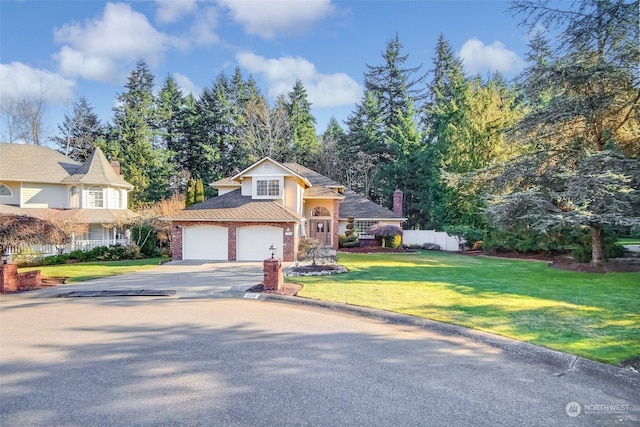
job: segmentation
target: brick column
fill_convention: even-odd
[[[18,267],[16,263],[4,264],[0,264],[0,293],[13,292],[17,291],[18,287]]]
[[[280,259],[275,258],[272,258],[264,260],[263,265],[264,279],[263,286],[263,290],[280,290],[282,287],[284,278],[282,266]]]

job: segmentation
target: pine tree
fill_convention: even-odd
[[[122,173],[127,181],[134,185],[130,198],[131,203],[135,206],[144,203],[156,201],[169,196],[170,192],[170,179],[175,173],[166,150],[159,146],[159,133],[156,126],[157,120],[155,97],[152,92],[153,88],[153,76],[150,72],[145,61],[140,60],[130,74],[124,92],[117,97],[118,106],[114,108],[114,121],[110,134],[111,139],[108,143],[110,155],[120,161]]]
[[[308,100],[306,90],[300,80],[297,80],[291,92],[289,92],[287,104],[292,141],[292,146],[290,151],[288,160],[297,162],[304,165],[308,164],[315,155],[319,152],[320,148],[316,133],[315,125],[316,119],[311,113],[311,104]]]

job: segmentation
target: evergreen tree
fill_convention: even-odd
[[[408,54],[402,54],[403,47],[396,32],[395,37],[387,43],[386,50],[382,53],[383,65],[375,66],[367,64],[367,71],[365,75],[365,89],[377,96],[381,117],[387,131],[394,125],[398,125],[398,111],[406,114],[410,103],[417,105],[425,99],[425,89],[423,85],[426,75],[421,73],[421,66],[409,68],[405,66],[409,56]]]
[[[204,187],[203,180],[199,178],[196,182],[195,186],[194,197],[194,204],[197,203],[203,202],[205,200]]]
[[[58,151],[64,154],[71,159],[82,163],[92,154],[96,147],[96,143],[104,138],[104,131],[97,115],[85,97],[81,97],[78,101],[73,104],[73,111],[71,115],[65,114],[64,122],[57,127],[61,135],[53,137],[53,140],[59,147]]]
[[[157,97],[157,124],[159,132],[160,142],[160,146],[174,152],[180,151],[181,129],[182,110],[185,108],[185,99],[174,78],[170,74],[166,79]]]
[[[636,71],[640,54],[637,1],[629,3],[621,0],[589,0],[561,8],[550,9],[543,1],[514,1],[511,11],[523,17],[522,25],[531,28],[538,24],[560,30],[557,44],[540,43],[541,36],[534,40],[532,57],[539,58],[525,72],[523,78],[524,91],[532,108],[519,123],[513,138],[528,149],[526,153],[507,163],[495,181],[502,192],[493,202],[490,212],[498,224],[505,225],[517,220],[544,231],[569,225],[591,228],[592,263],[599,265],[604,261],[603,240],[605,227],[640,223],[638,156],[640,152],[640,76]]]
[[[340,146],[338,150],[338,155],[345,168],[344,177],[342,181],[349,188],[377,202],[381,201],[382,197],[374,179],[381,165],[381,160],[387,149],[380,150],[382,140],[386,144],[383,123],[377,98],[370,92],[365,92],[363,100],[357,105],[355,110],[348,118],[346,122],[347,128],[347,134],[344,145]]]
[[[195,203],[195,181],[190,177],[187,182],[185,194],[185,208],[189,207]]]
[[[111,156],[119,160],[124,178],[134,186],[130,196],[130,201],[134,206],[144,203],[156,201],[166,197],[170,194],[170,178],[175,172],[166,150],[158,146],[158,132],[155,126],[157,118],[155,98],[152,92],[153,88],[153,76],[150,72],[146,63],[141,59],[130,74],[124,92],[117,97],[118,106],[114,108],[114,121],[111,131],[112,140],[108,144]]]
[[[307,98],[307,93],[301,81],[297,80],[292,90],[288,95],[288,112],[292,142],[293,146],[288,154],[290,161],[294,161],[304,165],[308,164],[313,157],[318,153],[320,146],[316,136],[315,121],[315,117],[310,113],[311,105]]]

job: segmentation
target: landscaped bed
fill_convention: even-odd
[[[339,263],[349,269],[349,273],[329,276],[296,277],[288,279],[305,285],[298,296],[383,309],[460,325],[490,332],[597,360],[615,364],[640,356],[640,273],[622,273],[594,274],[548,268],[548,261],[530,261],[484,257],[474,257],[427,251],[412,254],[367,254],[339,253]]]

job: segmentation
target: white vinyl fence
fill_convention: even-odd
[[[7,254],[10,261],[22,254],[25,255],[35,257],[41,257],[61,254],[63,253],[67,254],[75,250],[88,251],[101,246],[109,246],[118,244],[124,246],[130,245],[131,243],[130,239],[111,239],[107,240],[75,240],[65,245],[29,245],[18,247],[11,247]]]
[[[444,251],[450,251],[454,252],[460,250],[458,241],[455,237],[451,236],[445,232],[440,232],[433,230],[403,230],[403,244],[408,245],[423,245],[427,243],[436,244]]]

